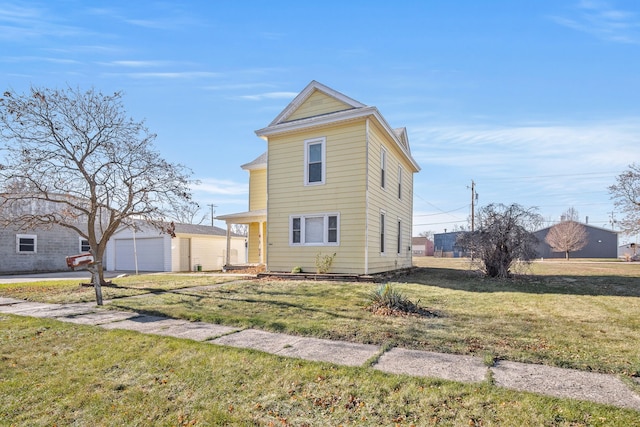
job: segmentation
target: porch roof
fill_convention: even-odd
[[[234,224],[258,222],[261,221],[266,221],[267,216],[267,212],[266,208],[261,210],[258,210],[217,216],[216,215],[215,219],[222,220],[228,223]]]

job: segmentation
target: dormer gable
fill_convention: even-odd
[[[305,87],[277,117],[268,126],[272,126],[293,121],[320,116],[337,112],[367,107],[367,106],[349,97],[314,80]]]

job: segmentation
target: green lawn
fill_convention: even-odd
[[[231,277],[180,275],[157,275],[133,276],[116,280],[118,287],[105,287],[105,299],[149,292],[147,298],[114,298],[107,308],[132,310],[187,319],[339,340],[480,356],[486,360],[491,358],[534,363],[630,376],[640,376],[640,353],[637,346],[640,333],[640,264],[616,262],[579,262],[549,261],[533,264],[530,274],[507,280],[489,280],[468,270],[468,260],[424,258],[415,260],[424,267],[393,285],[413,301],[436,313],[435,317],[396,317],[375,315],[366,310],[367,296],[378,285],[367,283],[352,283],[272,280],[241,280]],[[34,284],[0,285],[0,295],[49,302],[92,301],[94,289],[81,287],[76,283],[41,282]],[[170,292],[175,289],[219,283],[214,289],[190,291],[186,293]]]
[[[471,385],[445,381],[386,374],[367,368],[350,368],[278,357],[258,352],[222,347],[167,337],[145,335],[129,331],[109,331],[96,327],[74,325],[53,320],[0,315],[0,425],[95,426],[220,426],[563,426],[631,426],[640,424],[640,413],[591,403],[546,397],[497,388],[488,383]]]
[[[185,294],[171,292],[151,295],[146,299],[115,299],[109,306],[115,309],[134,310],[180,318],[333,339],[479,356],[632,376],[640,376],[640,353],[637,348],[640,330],[640,264],[573,263],[547,262],[534,265],[532,269],[536,274],[500,281],[486,279],[468,271],[466,261],[429,259],[430,265],[393,285],[413,301],[436,313],[436,318],[377,316],[365,310],[368,295],[377,285],[366,283],[350,283],[268,280],[236,282],[213,289],[190,292]]]

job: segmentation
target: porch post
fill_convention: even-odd
[[[231,235],[231,225],[228,221],[227,224],[226,245],[226,258],[225,265],[228,266],[230,265],[230,259],[231,239],[230,241]]]
[[[261,264],[265,265],[265,240],[264,223],[262,220],[259,224],[260,228],[260,260]]]

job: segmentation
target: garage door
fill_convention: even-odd
[[[164,263],[163,238],[146,238],[144,239],[136,239],[136,248],[138,271],[164,271]],[[136,267],[134,253],[134,244],[133,239],[117,239],[115,242],[115,268],[119,271],[135,271]]]

